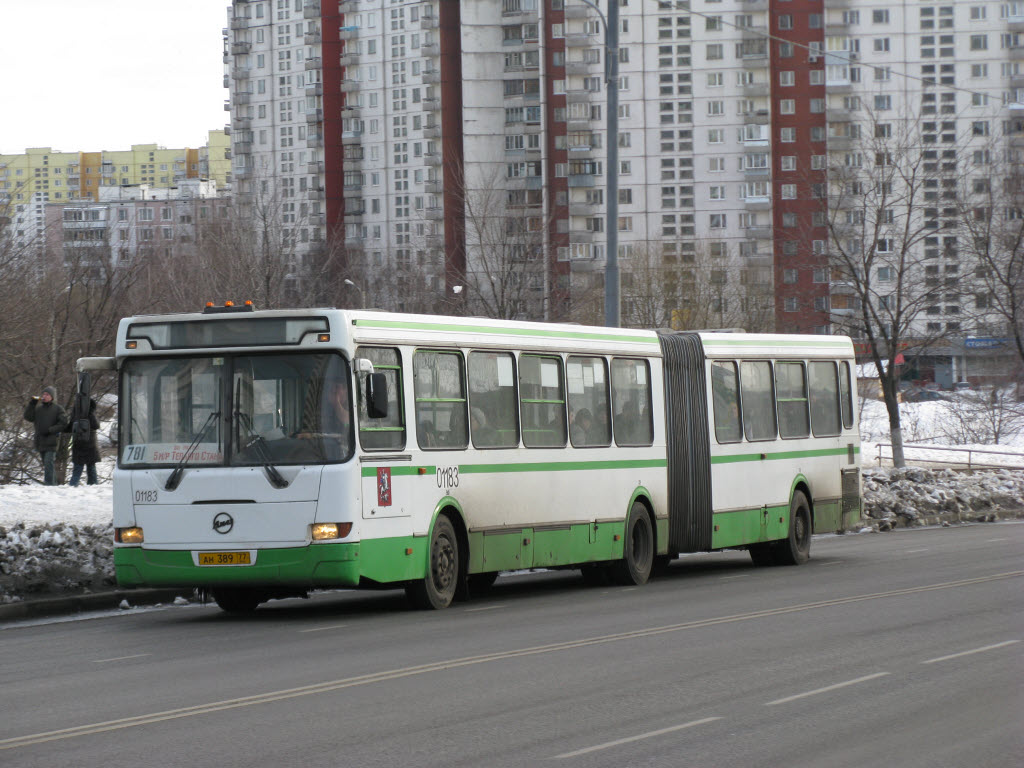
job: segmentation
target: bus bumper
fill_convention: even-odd
[[[141,547],[117,547],[114,552],[115,574],[120,587],[188,587],[229,585],[236,586],[277,586],[311,588],[322,588],[358,585],[360,578],[359,543],[335,543],[276,549],[258,549],[253,565],[219,566],[196,566],[190,550],[152,550]]]

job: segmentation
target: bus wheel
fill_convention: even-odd
[[[423,609],[440,609],[448,607],[453,600],[458,583],[459,571],[459,557],[458,544],[454,528],[446,516],[440,515],[435,523],[430,542],[428,572],[424,579],[415,581],[406,587],[406,595],[415,607]]]
[[[806,563],[809,557],[811,543],[812,529],[809,503],[803,492],[797,490],[794,494],[791,504],[788,538],[777,542],[774,550],[777,564],[782,565],[798,565]]]
[[[220,588],[212,590],[212,595],[216,603],[223,611],[233,614],[251,614],[262,601],[262,595],[254,589],[234,588]]]
[[[612,565],[614,582],[623,585],[641,585],[647,582],[651,573],[654,557],[654,537],[651,522],[644,505],[638,501],[633,504],[626,527],[623,559]]]

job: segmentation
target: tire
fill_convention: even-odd
[[[643,585],[649,580],[653,565],[655,550],[653,528],[645,506],[639,502],[634,502],[629,515],[625,530],[623,559],[611,565],[613,579],[618,585]]]
[[[427,572],[424,578],[411,583],[406,588],[407,597],[415,607],[426,610],[447,608],[454,598],[459,580],[459,546],[454,528],[448,517],[441,515],[436,520],[431,536],[428,555]]]
[[[217,605],[225,612],[236,615],[247,615],[253,613],[263,600],[263,596],[257,590],[241,588],[219,588],[212,590],[212,595]]]
[[[809,561],[810,553],[811,539],[813,531],[811,523],[810,506],[805,494],[800,491],[795,491],[791,503],[788,538],[777,542],[774,548],[775,560],[778,565],[800,565]]]

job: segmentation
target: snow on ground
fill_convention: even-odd
[[[930,454],[908,450],[908,468],[877,467],[877,443],[888,443],[887,418],[883,404],[873,401],[862,404],[862,444],[865,529],[883,531],[899,526],[983,522],[1024,515],[1024,469],[988,469],[967,473],[935,465],[931,461],[962,461],[964,455],[948,449],[955,446],[938,443],[950,405],[942,401],[902,404],[906,442],[915,444],[925,438],[942,452]],[[0,486],[0,604],[71,592],[107,590],[114,587],[112,559],[112,489],[109,471],[101,471],[99,486]],[[1006,465],[1024,466],[1024,431],[997,446],[981,445],[976,448],[1018,452],[1022,455],[985,456],[986,461],[996,460]]]

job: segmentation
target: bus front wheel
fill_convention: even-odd
[[[809,559],[812,533],[810,506],[805,494],[800,491],[796,491],[791,502],[789,529],[788,537],[778,542],[775,550],[776,562],[780,565],[798,565],[806,563]]]
[[[624,553],[623,559],[614,564],[612,574],[615,582],[622,585],[641,585],[647,582],[651,574],[654,558],[654,535],[650,518],[644,505],[637,500],[632,506],[625,530]]]
[[[431,536],[428,558],[427,572],[424,578],[410,583],[406,588],[407,597],[415,607],[423,609],[440,609],[448,607],[454,598],[459,579],[459,552],[458,543],[454,528],[448,517],[442,515],[437,518]]]

